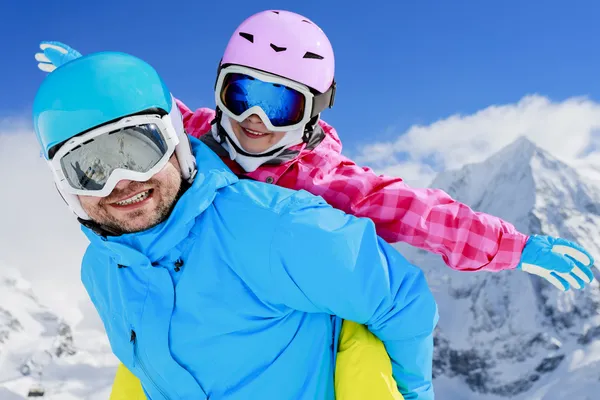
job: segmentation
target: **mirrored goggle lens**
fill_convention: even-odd
[[[63,156],[60,162],[64,174],[67,180],[72,187],[79,190],[101,190],[104,186],[113,172],[117,169],[124,169],[143,173],[147,172],[157,164],[166,154],[168,147],[163,135],[155,124],[144,124],[107,133],[96,137],[76,147]]]
[[[283,85],[265,82],[247,75],[241,74],[233,73],[227,75],[223,83],[220,96],[223,103],[231,113],[238,116],[254,106],[260,107],[265,113],[273,125],[279,127],[291,126],[302,121],[305,111],[306,100],[304,94]]]

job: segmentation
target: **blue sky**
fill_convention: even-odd
[[[469,114],[493,104],[515,103],[526,94],[537,93],[555,100],[584,95],[596,100],[600,98],[600,26],[597,22],[600,9],[600,3],[592,0],[553,1],[462,1],[392,1],[388,0],[352,1],[204,1],[176,2],[111,0],[100,2],[63,0],[59,3],[21,0],[0,6],[3,22],[0,26],[0,36],[3,40],[4,56],[0,62],[0,116],[29,115],[35,92],[44,75],[37,68],[33,57],[41,40],[61,40],[84,53],[105,50],[125,51],[147,60],[161,73],[174,94],[192,107],[213,106],[212,90],[217,64],[232,31],[245,18],[255,12],[271,8],[289,9],[305,15],[321,26],[331,39],[336,54],[337,100],[334,109],[325,111],[323,118],[336,126],[347,148],[352,149],[364,143],[392,139],[412,125],[430,123],[456,113]]]

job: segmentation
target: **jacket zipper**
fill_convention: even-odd
[[[133,344],[134,348],[134,358],[137,364],[143,372],[152,385],[166,400],[170,400],[170,398],[164,390],[153,380],[151,375],[148,372],[148,370],[142,360],[138,355],[138,346],[136,338],[136,333],[132,329],[131,334],[131,340]]]

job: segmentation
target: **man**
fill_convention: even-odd
[[[34,128],[51,167],[60,193],[77,215],[90,242],[82,264],[82,280],[103,321],[114,353],[141,381],[150,399],[333,399],[333,373],[341,318],[364,323],[383,341],[392,360],[394,377],[406,399],[431,399],[432,332],[437,321],[437,308],[422,273],[376,235],[373,221],[352,217],[330,207],[319,197],[249,180],[239,180],[203,143],[187,137],[172,96],[156,72],[145,62],[123,53],[97,53],[73,60],[49,74],[37,93],[34,105]]]

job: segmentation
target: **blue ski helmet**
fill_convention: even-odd
[[[173,105],[172,96],[158,73],[147,63],[133,56],[117,52],[102,52],[80,57],[63,65],[48,75],[37,92],[33,107],[33,116],[35,133],[47,159],[51,158],[53,148],[71,138],[96,127],[118,119],[150,109],[157,108],[169,113]]]

